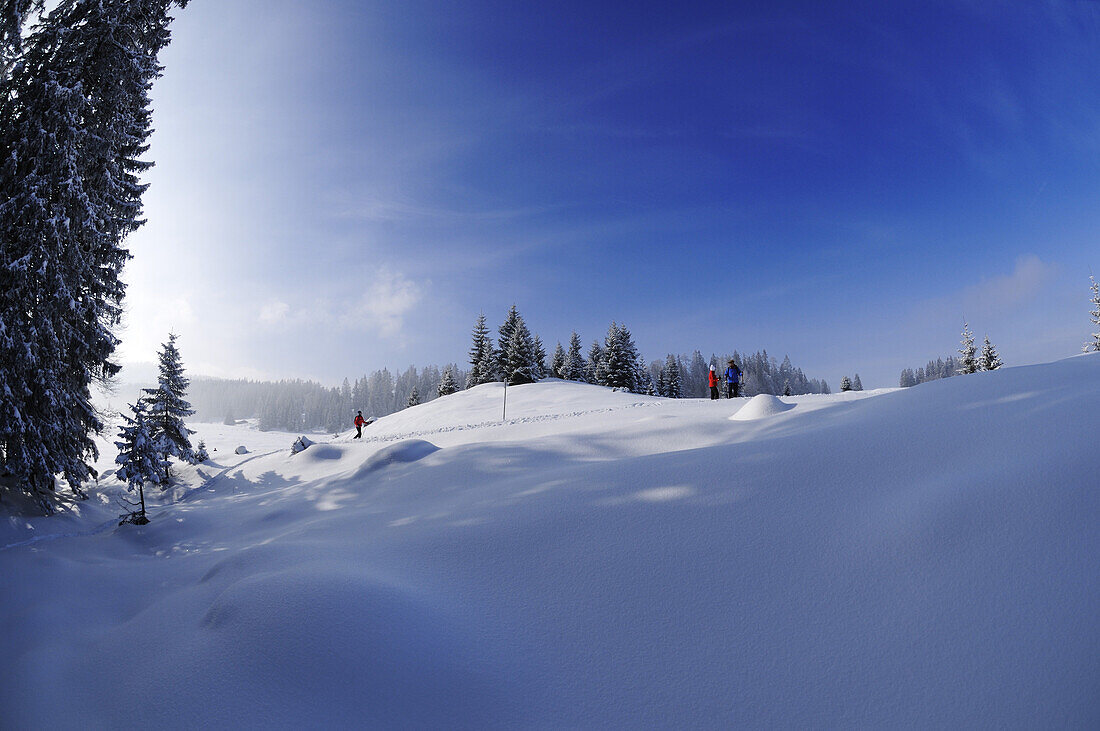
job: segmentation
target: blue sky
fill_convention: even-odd
[[[629,325],[643,354],[766,350],[833,384],[857,371],[866,386],[896,385],[899,370],[954,351],[965,317],[979,338],[988,333],[1009,365],[1057,359],[1078,352],[1088,333],[1088,266],[1100,270],[1100,2],[1036,2],[738,3],[292,2],[281,0],[196,1],[179,14],[157,87],[147,226],[131,238],[129,310],[122,357],[148,362],[169,328],[175,329],[191,372],[226,376],[311,377],[331,383],[378,368],[464,360],[472,324],[482,310],[495,328],[513,302],[550,348],[576,328],[586,343],[603,335],[612,319]]]

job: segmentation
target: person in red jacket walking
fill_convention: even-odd
[[[710,397],[713,401],[720,398],[718,384],[718,377],[715,370],[715,367],[711,364],[708,376],[708,382],[710,389]]]
[[[358,411],[356,416],[354,420],[354,424],[356,428],[357,433],[354,439],[358,439],[362,437],[362,428],[365,423],[365,419],[362,415],[361,411]]]

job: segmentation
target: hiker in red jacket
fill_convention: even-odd
[[[357,433],[354,439],[358,439],[362,437],[362,426],[366,423],[361,411],[358,411],[356,416],[354,420],[354,424],[356,428]]]
[[[708,382],[710,389],[710,398],[713,400],[719,399],[718,379],[714,365],[711,365],[708,376]]]

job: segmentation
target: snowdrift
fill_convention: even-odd
[[[760,394],[755,396],[746,404],[730,417],[731,420],[742,421],[749,421],[764,418],[785,412],[795,408],[794,404],[785,403],[776,396],[769,394]]]
[[[264,435],[237,427],[198,425],[208,445],[220,447],[213,463],[178,471],[192,488],[186,500],[153,508],[150,525],[116,527],[114,506],[89,500],[59,518],[0,521],[0,658],[0,727],[11,728],[258,726],[565,727],[993,727],[1100,726],[1096,680],[1100,675],[1100,496],[1095,439],[1100,403],[1100,355],[960,377],[866,397],[793,397],[783,417],[730,420],[728,401],[666,401],[556,381],[508,388],[508,422],[500,420],[502,387],[492,383],[383,418],[352,442],[349,434],[289,455],[294,435]],[[107,478],[101,499],[119,489]],[[243,441],[253,452],[232,454]]]

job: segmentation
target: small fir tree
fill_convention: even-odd
[[[560,341],[556,345],[555,349],[551,358],[550,375],[555,378],[564,379],[563,370],[565,363],[566,353]]]
[[[962,334],[962,348],[960,348],[959,373],[964,374],[971,374],[976,372],[978,368],[975,343],[973,335],[968,326],[968,323],[964,323],[964,330]]]
[[[574,331],[571,335],[569,345],[562,368],[562,378],[567,380],[578,381],[582,382],[586,380],[587,364],[582,353],[582,345],[578,334]]]
[[[145,394],[142,399],[149,417],[153,437],[164,448],[165,478],[163,482],[165,486],[170,478],[168,468],[169,458],[175,457],[188,463],[194,463],[194,453],[188,437],[195,432],[185,427],[184,418],[194,413],[189,404],[184,398],[189,381],[184,375],[180,353],[175,344],[177,336],[170,332],[168,341],[164,343],[158,356],[158,387],[154,389],[143,389]]]
[[[679,362],[674,354],[668,354],[662,371],[664,375],[665,385],[665,395],[671,398],[681,398],[683,396]]]
[[[438,395],[441,397],[455,393],[458,389],[454,379],[451,366],[449,365],[444,368],[438,390]]]
[[[860,391],[864,390],[860,377],[858,373],[856,373],[853,378],[851,384],[852,390],[856,391]]]
[[[840,386],[841,392],[846,392],[852,390],[852,385],[851,381],[848,376],[845,375],[840,382]]]
[[[629,332],[622,328],[617,323],[612,322],[605,337],[603,350],[604,376],[604,385],[614,388],[625,389],[631,391],[635,390],[636,381],[634,371],[634,362],[636,355],[632,341],[628,344]]]
[[[792,395],[791,389],[791,385],[789,379],[784,382],[785,383],[783,395],[787,397]]]
[[[533,379],[538,380],[545,378],[547,373],[546,362],[546,352],[539,336],[536,334],[533,339],[533,358],[531,371]]]
[[[1092,307],[1090,314],[1091,321],[1098,330],[1092,334],[1092,339],[1084,345],[1083,352],[1100,352],[1100,283],[1090,273],[1090,287],[1092,294],[1090,300]]]
[[[594,340],[590,348],[588,353],[586,373],[586,380],[590,383],[598,385],[606,385],[606,371],[604,361],[604,350],[598,340]]]
[[[980,371],[992,371],[1000,368],[1003,364],[997,352],[986,335],[979,360]]]
[[[410,393],[406,403],[406,407],[412,407],[421,404],[419,392],[416,386],[414,385]]]
[[[195,454],[195,463],[204,463],[210,458],[204,441],[200,439]]]
[[[480,313],[473,331],[473,341],[469,354],[471,369],[468,373],[466,387],[469,388],[494,381],[495,375],[495,355],[489,334],[484,313]]]
[[[147,481],[158,485],[168,470],[165,458],[166,446],[153,433],[144,404],[140,400],[130,407],[133,417],[123,415],[124,423],[119,432],[120,441],[114,443],[119,452],[115,462],[118,466],[116,476],[132,492],[136,491],[139,497],[138,509],[123,516],[120,523],[148,524],[144,498],[144,486]]]
[[[517,308],[513,304],[504,323],[500,328],[498,367],[502,377],[511,385],[533,382],[537,377],[535,358],[535,346],[531,334]]]

